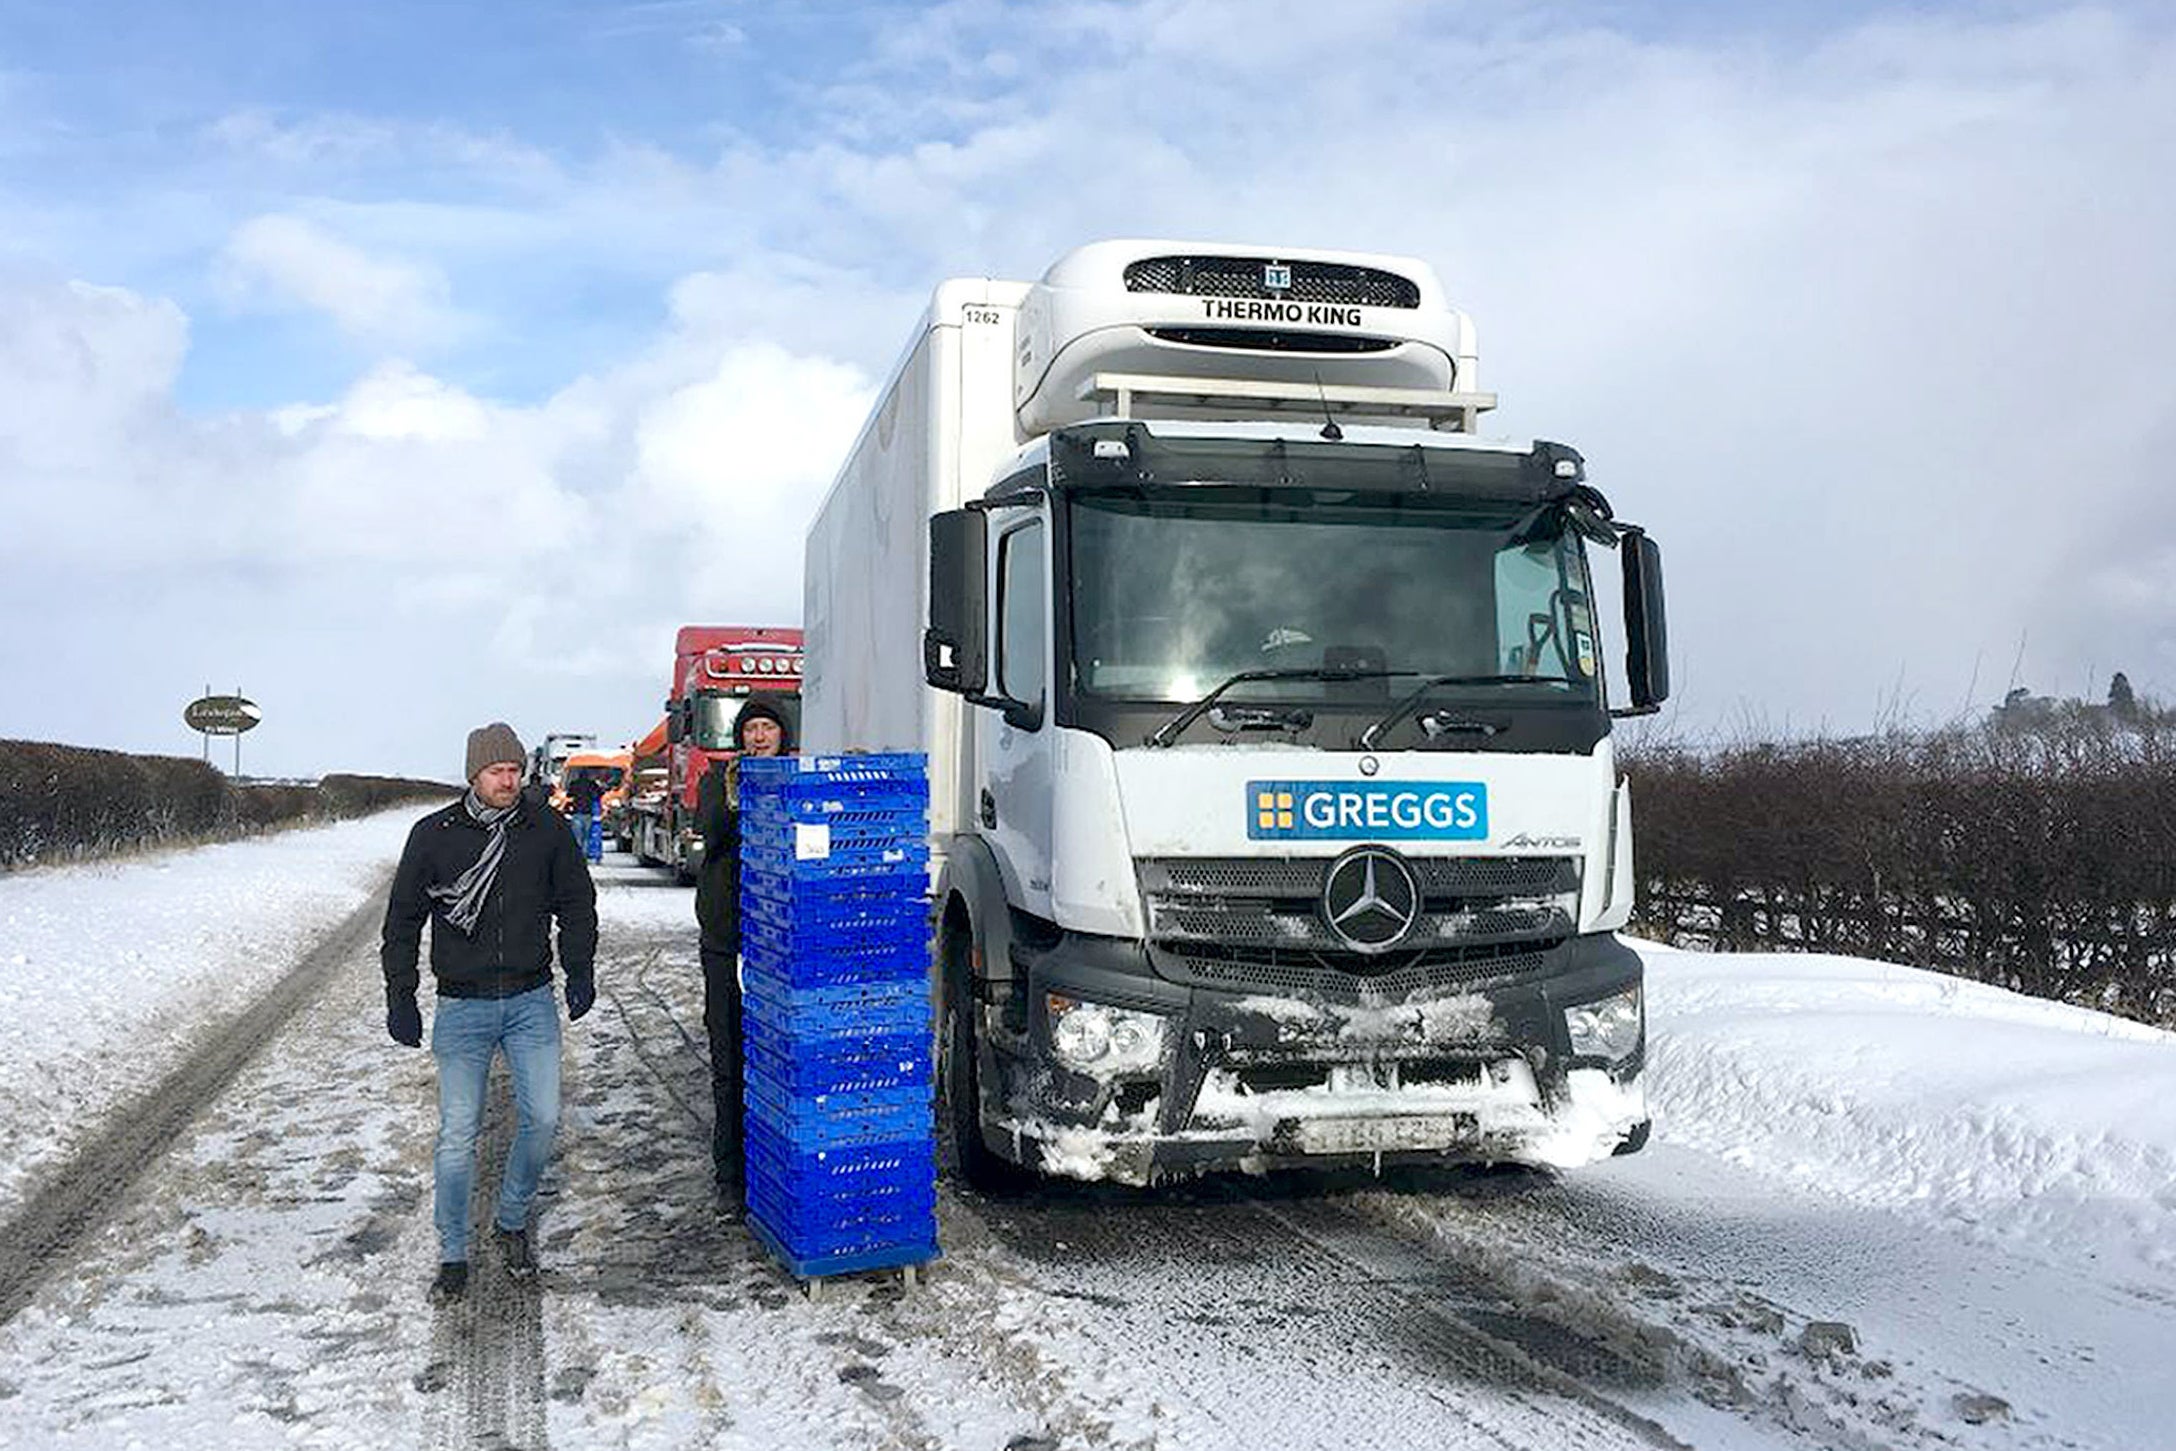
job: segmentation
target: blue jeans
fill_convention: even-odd
[[[438,1067],[440,1120],[434,1156],[434,1217],[444,1263],[467,1260],[476,1144],[484,1112],[490,1065],[495,1053],[504,1052],[512,1081],[518,1124],[505,1164],[494,1218],[499,1229],[524,1229],[529,1208],[548,1162],[559,1113],[561,1032],[558,1005],[551,983],[527,992],[501,999],[438,997],[432,1028],[432,1051]]]

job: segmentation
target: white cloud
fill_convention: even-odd
[[[243,223],[229,240],[221,259],[227,291],[238,301],[296,305],[327,315],[348,335],[372,345],[417,346],[441,342],[460,331],[463,323],[451,304],[447,279],[431,265],[375,256],[339,238],[309,219],[288,215],[264,215]]]
[[[379,365],[333,402],[206,420],[183,414],[169,392],[185,327],[176,308],[116,290],[58,285],[0,296],[0,487],[9,528],[0,531],[0,671],[39,688],[10,692],[0,735],[24,733],[136,747],[187,747],[160,699],[240,670],[269,720],[251,740],[263,769],[437,769],[431,750],[478,718],[508,714],[533,731],[571,725],[609,736],[647,729],[663,691],[672,629],[691,619],[786,623],[799,619],[799,535],[869,402],[870,380],[850,366],[707,328],[674,328],[628,365],[583,378],[534,407],[499,405],[406,364]],[[5,385],[51,373],[40,393]],[[56,373],[51,361],[74,353],[81,365]]]

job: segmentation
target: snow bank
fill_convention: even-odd
[[[327,929],[364,902],[390,871],[420,807],[408,806],[362,819],[228,844],[0,877],[0,1124],[0,1217],[20,1203],[32,1174],[81,1142],[103,1116],[181,1061],[199,1027],[241,1011],[287,971]]]
[[[1634,942],[1647,963],[1652,1054],[1648,1088],[1658,1139],[1706,1152],[1811,1193],[1836,1196],[1993,1237],[2033,1257],[2098,1261],[2101,1273],[2160,1279],[2176,1266],[2176,1034],[1918,969],[1830,956],[1700,954]]]

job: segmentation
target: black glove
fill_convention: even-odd
[[[566,981],[565,992],[569,1021],[580,1020],[594,1005],[596,992],[593,975],[571,976]]]
[[[388,1033],[396,1043],[409,1047],[420,1047],[422,1043],[422,1022],[417,1002],[413,995],[388,996],[386,1023]]]

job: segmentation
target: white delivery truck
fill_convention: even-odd
[[[1427,265],[1403,256],[1115,240],[1072,251],[1037,282],[943,282],[811,529],[806,555],[806,750],[926,751],[931,777],[933,972],[940,1011],[940,1097],[965,1178],[989,1186],[1025,1170],[1138,1183],[1210,1170],[1450,1159],[1571,1165],[1640,1147],[1647,1135],[1641,962],[1613,936],[1632,908],[1630,800],[1613,764],[1611,717],[1654,710],[1668,690],[1659,550],[1641,530],[1617,522],[1571,447],[1479,440],[1475,334]],[[1605,673],[1587,555],[1595,547],[1621,552],[1625,668]]]

